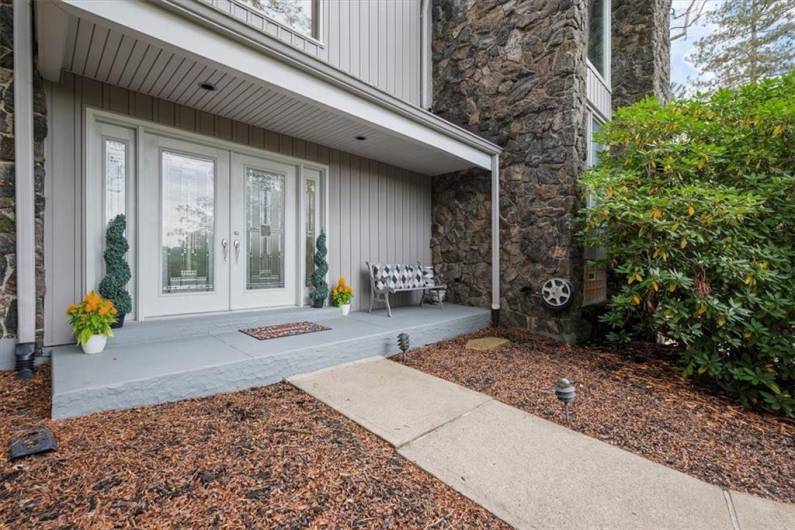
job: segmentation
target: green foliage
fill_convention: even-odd
[[[122,213],[109,222],[106,232],[106,249],[104,253],[104,259],[106,266],[106,274],[99,286],[99,293],[104,297],[112,301],[114,305],[121,314],[128,314],[132,308],[131,296],[126,288],[131,276],[129,267],[124,257],[129,249],[129,245],[124,234],[126,227],[126,218]]]
[[[712,95],[674,101],[665,106],[650,98],[619,111],[598,140],[611,148],[601,155],[600,164],[583,177],[585,192],[595,195],[597,205],[581,209],[582,237],[585,245],[607,248],[608,263],[621,283],[602,318],[613,331],[608,338],[621,342],[637,336],[653,337],[659,331],[683,344],[684,374],[710,380],[749,406],[757,406],[795,415],[795,158],[795,72],[786,76],[733,90],[719,90]]]
[[[77,304],[71,304],[66,311],[74,335],[80,345],[85,345],[93,335],[99,335],[114,336],[110,325],[115,322],[117,310],[111,301],[102,297],[97,292],[93,291],[86,294],[83,300]]]
[[[764,78],[785,74],[795,68],[795,0],[733,0],[714,3],[714,8],[707,13],[707,21],[714,25],[716,29],[695,42],[695,51],[689,59],[693,61],[699,70],[700,75],[696,85],[702,88],[711,89],[719,87],[737,87],[747,83],[756,82]]]
[[[353,289],[347,282],[343,276],[340,276],[337,285],[332,289],[331,298],[335,306],[343,306],[351,303],[353,298]]]
[[[322,230],[316,241],[316,250],[314,258],[315,269],[310,277],[313,288],[310,297],[315,301],[325,301],[329,295],[329,287],[325,279],[328,271],[328,265],[326,261],[327,252],[326,243],[326,234]]]

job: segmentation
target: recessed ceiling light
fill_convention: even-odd
[[[362,141],[366,140],[366,137],[361,135],[359,135],[354,138],[357,140]]]
[[[216,87],[213,84],[205,82],[199,84],[200,88],[207,91],[214,91]]]

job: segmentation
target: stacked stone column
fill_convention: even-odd
[[[551,2],[479,0],[443,0],[434,2],[434,94],[433,111],[446,119],[467,128],[505,148],[501,160],[501,259],[502,321],[508,324],[570,339],[584,331],[577,300],[570,310],[555,314],[542,306],[539,291],[541,283],[554,275],[571,279],[579,299],[583,265],[575,236],[575,214],[579,202],[578,177],[585,167],[585,32],[586,0]],[[460,303],[488,307],[490,292],[489,172],[469,171],[434,178],[432,255],[450,287],[450,299]]]

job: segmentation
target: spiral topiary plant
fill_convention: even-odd
[[[311,281],[313,288],[310,297],[313,301],[313,306],[317,308],[322,308],[329,295],[329,288],[325,278],[328,271],[328,265],[326,261],[327,252],[326,243],[326,235],[322,230],[316,241],[316,250],[314,258],[315,269],[311,276]]]
[[[130,312],[132,308],[131,296],[126,288],[131,276],[130,269],[124,257],[129,249],[129,245],[124,234],[126,227],[126,218],[122,213],[109,222],[106,232],[106,249],[104,253],[104,259],[106,266],[106,274],[99,286],[99,294],[111,301],[118,311],[117,326],[123,325],[124,315]]]

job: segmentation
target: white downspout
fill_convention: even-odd
[[[420,57],[421,61],[420,84],[420,106],[427,111],[432,107],[432,47],[431,43],[432,37],[432,19],[431,6],[432,0],[422,0],[421,5],[421,22]]]
[[[13,5],[14,120],[15,148],[16,277],[17,281],[17,345],[35,344],[36,310],[36,298],[34,188],[33,106],[32,17],[32,8],[30,0],[14,0]]]
[[[499,156],[499,154],[493,154],[491,160],[491,214],[492,272],[492,319],[496,325],[499,320],[499,313],[501,300],[500,293],[500,232],[499,228],[500,212]]]

